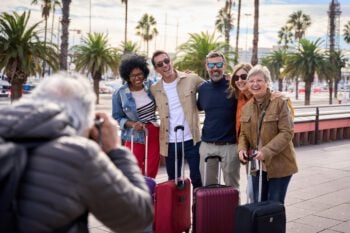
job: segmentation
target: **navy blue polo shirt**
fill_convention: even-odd
[[[197,107],[198,105],[199,110],[203,110],[205,113],[205,117],[204,124],[202,130],[202,141],[210,143],[216,142],[227,143],[236,143],[236,134],[235,130],[236,120],[236,115],[237,101],[235,97],[228,98],[228,89],[229,81],[223,78],[217,82],[214,82],[211,80],[205,82],[199,87],[198,92]]]

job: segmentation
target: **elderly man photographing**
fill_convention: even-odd
[[[229,97],[228,86],[229,88],[229,82],[224,73],[227,65],[225,58],[221,52],[211,51],[206,58],[206,68],[209,74],[210,80],[202,84],[198,90],[198,98],[197,102],[199,110],[204,110],[205,114],[205,119],[202,131],[202,140],[200,148],[200,166],[202,177],[204,174],[204,159],[208,156],[220,156],[222,159],[222,164],[223,176],[225,184],[239,189],[239,178],[240,162],[236,153],[236,138],[235,125],[237,102],[234,96]],[[214,160],[208,160],[207,179],[202,178],[204,184],[214,184],[218,183],[217,175],[218,167],[218,162]]]

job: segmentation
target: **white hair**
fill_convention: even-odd
[[[271,75],[269,69],[265,66],[263,66],[259,64],[257,64],[249,71],[247,76],[247,80],[249,80],[251,76],[255,76],[255,75],[259,74],[263,75],[265,81],[270,89],[271,89],[272,80],[271,79]]]
[[[72,121],[72,125],[77,131],[79,135],[83,135],[86,129],[92,127],[95,115],[94,115],[96,96],[93,90],[92,86],[87,78],[76,73],[60,72],[49,77],[45,77],[33,91],[29,98],[37,102],[53,102],[62,106],[63,106],[66,112]]]

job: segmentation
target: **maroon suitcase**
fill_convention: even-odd
[[[238,205],[239,201],[239,193],[237,189],[233,187],[217,184],[213,184],[195,189],[194,194],[193,217],[193,232],[202,233],[232,233],[233,231],[235,215],[235,210]],[[218,179],[220,184],[221,170],[221,156],[209,156],[205,158],[204,179],[204,183],[206,179],[207,159],[218,159],[219,163],[218,174]]]
[[[182,140],[182,158],[181,179],[176,178],[175,180],[172,180],[161,183],[156,186],[155,197],[155,221],[154,225],[155,229],[155,233],[176,233],[189,232],[191,225],[191,195],[190,197],[191,189],[191,183],[188,178],[184,179],[184,140]],[[177,172],[177,140],[175,143],[175,177],[178,177]],[[184,126],[178,126],[174,129],[176,134],[178,129],[181,129],[183,133]]]

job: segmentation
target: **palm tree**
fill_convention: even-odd
[[[294,32],[294,37],[298,42],[298,47],[300,39],[304,37],[306,30],[311,24],[311,18],[310,16],[305,14],[300,10],[293,13],[289,16],[289,21],[288,19],[287,24],[289,24]],[[296,99],[298,99],[298,81],[299,83],[298,77],[296,77],[295,84],[296,95]]]
[[[96,103],[99,104],[99,81],[101,80],[102,76],[107,70],[107,69],[112,67],[116,63],[113,59],[112,53],[114,49],[108,46],[108,42],[107,35],[99,33],[88,34],[88,35],[82,39],[82,44],[73,47],[73,62],[75,65],[77,71],[86,71],[90,73],[93,80],[94,91],[95,91],[97,98]]]
[[[254,34],[253,39],[252,54],[251,63],[253,66],[257,64],[258,62],[258,49],[259,31],[259,0],[254,0]]]
[[[343,31],[344,34],[343,34],[345,42],[348,43],[350,43],[350,21],[348,21],[345,25]]]
[[[61,22],[62,26],[61,47],[60,56],[60,69],[63,70],[67,70],[68,66],[67,60],[68,56],[68,50],[69,30],[69,25],[70,21],[69,18],[70,12],[70,8],[71,0],[62,0],[62,18]]]
[[[238,9],[237,18],[237,22],[236,39],[235,52],[238,56],[239,39],[240,27],[241,9],[241,0],[238,0]]]
[[[131,41],[127,41],[127,42],[126,44],[123,40],[119,46],[118,49],[124,53],[139,53],[140,48],[139,47],[136,42]]]
[[[58,63],[56,49],[51,43],[46,43],[40,39],[39,32],[42,30],[38,29],[40,22],[34,24],[31,26],[27,25],[30,18],[30,12],[25,12],[20,15],[15,12],[13,14],[3,13],[0,16],[0,70],[3,70],[9,79],[11,86],[11,99],[12,101],[21,97],[22,95],[22,86],[30,75],[35,75],[42,72],[40,64],[44,59],[47,63],[47,64],[56,70],[58,66]]]
[[[342,51],[332,51],[329,56],[332,66],[334,66],[334,97],[337,97],[338,88],[338,84],[341,79],[341,69],[345,66],[348,59],[342,53]],[[331,87],[329,90],[330,97],[329,101],[331,105],[332,103],[332,98]]]
[[[294,43],[293,42],[293,38],[292,40],[293,35],[291,26],[287,25],[286,25],[282,27],[281,28],[278,32],[278,37],[279,39],[278,44],[282,44],[283,49],[286,50],[288,49],[288,44]]]
[[[284,71],[287,74],[291,76],[300,76],[305,83],[305,96],[304,105],[310,105],[310,100],[311,88],[315,73],[316,73],[321,77],[331,77],[333,70],[326,55],[321,51],[320,47],[321,43],[319,38],[314,42],[304,39],[299,40],[300,45],[297,52],[292,53],[287,55],[286,61],[286,65]]]
[[[135,33],[142,38],[146,43],[147,50],[147,56],[148,58],[149,50],[149,41],[153,39],[158,33],[156,26],[157,23],[155,19],[152,15],[148,15],[146,12],[138,22],[136,28],[137,32]]]
[[[286,54],[285,50],[280,50],[282,49],[275,51],[274,51],[262,60],[262,64],[267,66],[271,72],[272,76],[274,80],[278,80],[278,90],[281,91],[283,90],[283,77],[281,74],[281,72],[284,67],[285,62],[286,58]]]
[[[124,30],[124,42],[126,45],[127,41],[127,29],[128,13],[128,0],[121,0],[122,4],[125,4],[125,15]]]
[[[218,41],[218,39],[215,35],[215,33],[211,34],[202,32],[198,33],[190,34],[188,41],[182,44],[178,48],[178,53],[176,57],[174,66],[182,70],[187,70],[192,71],[196,73],[205,79],[209,79],[205,66],[206,56],[210,51],[215,50],[220,51],[224,51],[226,44]],[[229,65],[233,58],[232,57],[227,57],[227,62]]]
[[[287,24],[289,24],[294,32],[294,38],[298,41],[302,38],[304,37],[306,30],[310,25],[311,27],[311,18],[310,16],[305,14],[300,10],[298,10],[290,15]]]
[[[216,28],[220,33],[224,35],[226,44],[225,50],[226,54],[229,50],[230,38],[230,33],[234,26],[233,24],[232,11],[231,13],[232,5],[232,0],[226,0],[225,5],[224,7],[220,9],[218,14],[216,18],[215,24]]]

